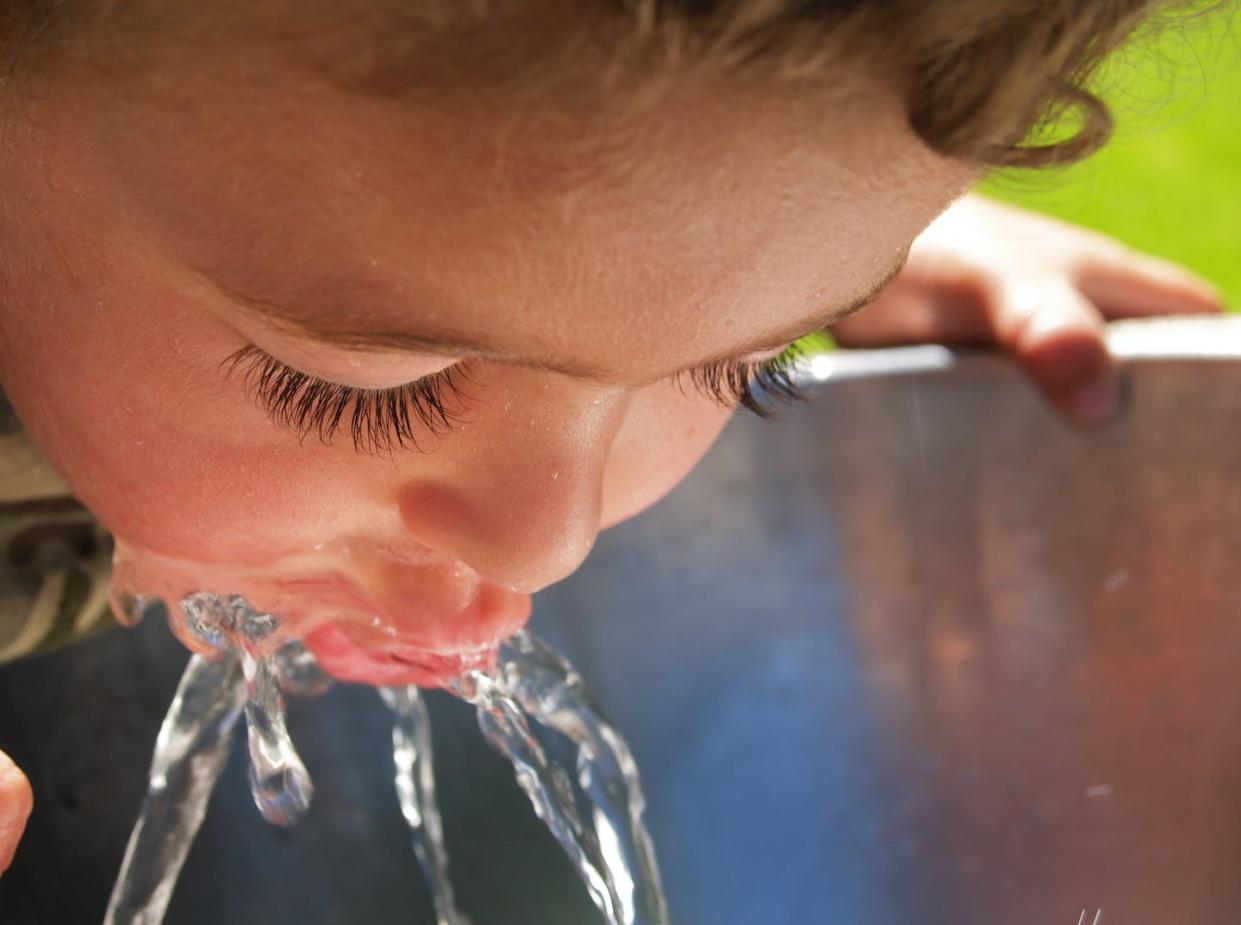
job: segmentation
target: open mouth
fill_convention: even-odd
[[[191,649],[205,651],[211,647],[189,624],[180,603],[195,594],[240,595],[256,610],[270,614],[277,629],[259,645],[264,651],[291,639],[301,639],[327,673],[341,680],[384,686],[410,685],[442,686],[465,671],[490,664],[499,641],[519,630],[530,617],[531,597],[482,578],[462,563],[446,560],[401,561],[376,550],[367,551],[352,543],[349,556],[325,554],[286,557],[259,567],[196,563],[168,558],[118,544],[117,564],[114,570],[114,600],[127,595],[163,599],[168,605],[172,631]]]
[[[450,652],[427,649],[401,642],[380,642],[372,645],[352,639],[347,626],[335,623],[320,627],[304,637],[304,642],[322,670],[339,680],[387,687],[413,685],[424,687],[441,687],[470,670],[491,668],[496,658],[498,640],[473,649]]]

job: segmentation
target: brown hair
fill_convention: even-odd
[[[1197,14],[1205,5],[1160,3],[1155,0],[784,0],[612,0],[633,12],[640,31],[655,37],[663,30],[672,41],[726,56],[741,67],[776,62],[784,73],[804,76],[823,70],[831,60],[862,59],[883,75],[900,81],[912,128],[939,153],[995,166],[1039,167],[1076,161],[1100,148],[1110,136],[1113,121],[1106,105],[1087,86],[1099,63],[1144,24],[1155,22],[1154,12]]]
[[[1196,12],[1203,2],[1162,3],[1157,0],[579,0],[585,21],[611,9],[626,14],[632,47],[654,48],[670,60],[714,59],[736,69],[770,68],[793,80],[812,80],[828,72],[833,62],[859,61],[884,78],[898,82],[907,105],[910,125],[927,144],[942,154],[994,166],[1038,167],[1081,159],[1101,146],[1111,134],[1112,121],[1106,105],[1088,89],[1088,80],[1102,59],[1124,41],[1157,10]],[[0,48],[9,78],[53,45],[71,18],[66,11],[116,9],[142,5],[124,0],[0,0]],[[451,0],[447,17],[460,25],[462,11],[477,26],[484,26],[500,7],[521,8],[533,0]],[[418,7],[434,8],[439,0],[370,0],[419,20]]]

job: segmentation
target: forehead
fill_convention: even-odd
[[[897,97],[859,78],[805,99],[790,99],[787,87],[731,84],[723,75],[688,74],[636,108],[607,95],[545,86],[526,94],[358,95],[280,60],[241,69],[219,59],[180,64],[184,75],[162,71],[163,94],[116,96],[84,117],[106,138],[101,163],[174,264],[205,274],[227,290],[323,330],[382,329],[468,335],[512,356],[574,357],[633,378],[719,353],[769,330],[846,305],[871,287],[913,237],[968,182],[971,170],[933,155],[909,132]]]

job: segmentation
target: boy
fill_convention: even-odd
[[[760,408],[755,381],[778,394],[799,337],[830,326],[846,344],[992,340],[1014,353],[1056,405],[1082,424],[1105,421],[1115,407],[1115,382],[1100,334],[1104,316],[1219,310],[1217,295],[1197,278],[1095,236],[963,196],[988,165],[1053,163],[1085,154],[1106,136],[1106,113],[1079,85],[1092,64],[1148,11],[1150,4],[955,0],[935,3],[655,2],[395,2],[27,3],[6,6],[0,198],[0,381],[34,444],[118,542],[114,599],[123,618],[135,594],[177,599],[192,590],[238,593],[281,618],[337,677],[374,683],[438,683],[463,659],[524,623],[531,594],[575,570],[601,530],[650,506],[690,470],[738,404]],[[7,863],[30,800],[19,773],[0,769],[0,863]],[[1069,105],[1083,124],[1069,139],[1042,147],[1024,141],[1045,115]]]

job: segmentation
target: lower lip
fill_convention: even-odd
[[[493,665],[498,643],[463,652],[447,653],[428,650],[387,640],[386,644],[372,646],[353,642],[340,624],[331,624],[315,630],[305,637],[304,642],[324,671],[338,680],[380,686],[448,687],[453,680],[476,668],[485,670]]]
[[[303,640],[323,670],[339,680],[381,686],[403,686],[444,687],[469,670],[492,665],[499,642],[518,630],[530,619],[531,597],[485,583],[476,598],[460,612],[401,614],[392,600],[381,606],[377,600],[345,607],[328,593],[321,599],[304,596],[309,589],[301,588],[301,600],[289,601],[290,626],[296,634],[299,623],[306,628]],[[342,615],[325,621],[298,619],[297,613],[313,614],[317,609]],[[323,608],[330,601],[337,606]],[[376,623],[373,614],[382,614]]]

